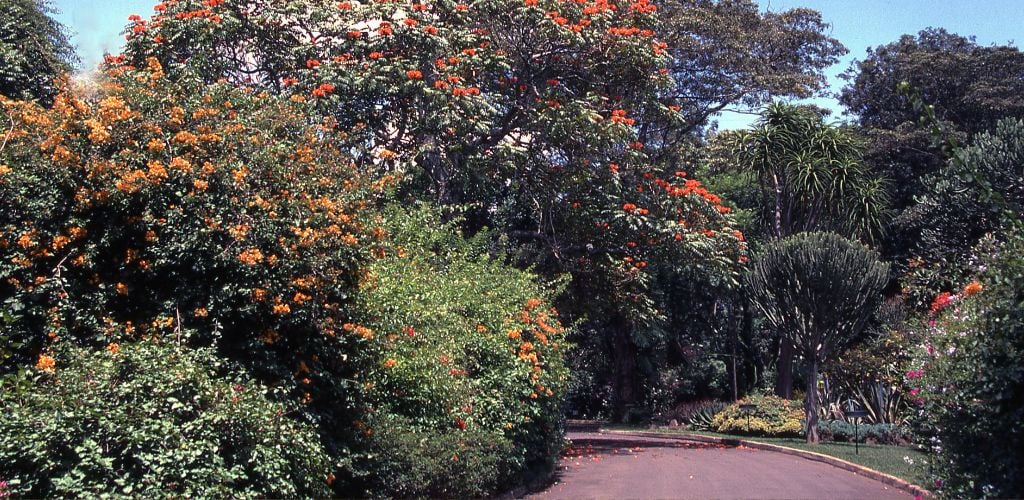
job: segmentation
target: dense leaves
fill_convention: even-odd
[[[884,228],[887,202],[883,178],[876,176],[861,160],[863,146],[850,131],[826,123],[814,110],[785,104],[774,104],[766,109],[762,117],[751,130],[738,132],[727,139],[732,145],[737,166],[755,175],[762,194],[761,211],[761,224],[772,238],[781,238],[803,231],[826,230],[869,240]]]
[[[545,292],[532,274],[506,267],[488,255],[485,234],[466,242],[452,224],[444,225],[431,207],[420,206],[408,211],[394,207],[385,212],[389,254],[368,267],[358,293],[363,324],[350,327],[372,337],[362,355],[369,359],[358,377],[369,410],[360,425],[374,452],[365,465],[375,481],[369,490],[403,495],[426,493],[442,496],[470,496],[486,494],[511,481],[522,480],[528,471],[539,473],[550,470],[561,446],[560,397],[568,380],[561,353],[565,348],[565,331]]]
[[[1019,472],[1024,465],[1024,432],[1020,425],[1024,412],[1024,364],[1021,357],[1024,347],[1023,284],[1024,280],[1024,241],[1019,223],[1011,227],[1007,242],[985,258],[988,269],[979,279],[964,286],[955,293],[945,293],[935,298],[932,316],[921,325],[921,343],[914,352],[915,366],[906,375],[908,384],[915,386],[911,393],[921,410],[921,430],[936,454],[937,488],[949,497],[1011,497],[1020,495],[1024,488]]]
[[[911,247],[904,280],[915,306],[923,310],[937,293],[953,290],[958,283],[968,279],[980,263],[973,258],[975,246],[986,241],[1003,239],[1003,227],[1007,220],[1020,217],[1024,211],[1024,123],[1015,118],[1001,121],[992,131],[976,135],[970,146],[957,150],[944,168],[922,180],[926,189],[915,206],[901,214],[898,222],[913,237],[915,244]]]
[[[750,290],[751,298],[770,324],[789,340],[805,358],[807,365],[807,394],[805,403],[809,442],[817,442],[817,377],[819,366],[847,346],[864,327],[881,299],[881,291],[889,277],[888,266],[879,262],[877,253],[859,244],[832,233],[801,233],[768,245],[753,263],[745,281]]]
[[[63,79],[78,60],[69,41],[65,27],[49,16],[54,12],[48,0],[1,0],[0,5],[0,95],[18,99],[35,99],[48,104],[59,91],[57,81]]]
[[[54,353],[53,366],[42,365],[35,371],[32,389],[24,393],[4,392],[0,398],[6,417],[0,421],[0,477],[7,479],[8,493],[26,497],[103,496],[227,496],[253,498],[327,495],[330,461],[313,426],[297,421],[290,405],[271,401],[274,396],[268,389],[224,365],[223,360],[210,349],[193,349],[159,341],[144,340],[130,343],[113,343],[98,351],[69,347]]]

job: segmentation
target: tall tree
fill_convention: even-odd
[[[18,99],[36,99],[48,104],[58,92],[54,80],[71,71],[78,58],[69,42],[66,28],[50,16],[55,12],[48,0],[0,0],[0,95]]]
[[[883,227],[887,199],[882,179],[874,175],[862,161],[863,144],[848,130],[825,123],[823,117],[813,109],[782,103],[776,103],[769,106],[752,129],[736,133],[731,137],[736,167],[754,173],[762,194],[762,224],[771,238],[782,238],[801,231],[826,230],[871,240]]]
[[[664,299],[653,287],[655,262],[685,269],[696,265],[733,274],[743,246],[734,233],[729,207],[661,154],[678,143],[658,137],[653,130],[705,121],[680,91],[673,77],[702,78],[703,71],[673,68],[668,26],[661,19],[667,7],[644,0],[597,0],[575,4],[543,0],[489,0],[400,4],[327,1],[226,0],[211,7],[197,0],[166,2],[152,19],[134,18],[125,55],[111,57],[112,65],[145,65],[148,57],[158,57],[173,79],[182,66],[198,67],[210,81],[220,78],[305,100],[319,113],[365,135],[368,154],[356,163],[380,163],[410,179],[402,188],[404,198],[426,198],[464,213],[465,229],[496,228],[496,243],[509,245],[519,262],[548,275],[572,275],[571,294],[599,300],[566,300],[563,311],[573,318],[592,317],[594,328],[609,338],[622,407],[642,401],[642,388],[635,373],[638,332],[663,320]],[[833,51],[833,40],[809,35],[824,26],[810,21],[755,22],[765,39],[785,25],[794,42],[783,46],[797,66],[781,73],[817,74],[822,63],[813,54]],[[706,64],[726,76],[742,65],[729,57],[744,51],[749,42],[732,40],[732,48]],[[751,75],[730,84],[730,103],[753,92],[769,93]],[[683,1],[678,9],[704,9],[710,17],[718,4],[751,13],[750,3],[704,2],[692,5]],[[705,89],[698,100],[717,99],[715,91]],[[743,74],[759,72],[749,63]]]
[[[863,146],[850,131],[825,123],[821,114],[810,108],[777,103],[766,109],[761,119],[751,130],[738,132],[727,139],[732,145],[732,158],[736,167],[750,175],[760,188],[761,198],[755,208],[759,213],[761,230],[771,239],[779,239],[804,231],[829,230],[870,240],[876,237],[882,228],[887,202],[883,179],[875,176],[861,160]],[[794,347],[784,335],[779,340],[776,386],[775,391],[779,396],[789,398],[792,392]]]
[[[877,253],[860,244],[833,233],[810,232],[797,234],[771,243],[752,264],[746,280],[753,301],[771,324],[786,336],[806,360],[806,396],[805,407],[808,443],[818,443],[817,377],[819,368],[848,345],[865,326],[881,299],[881,291],[889,279],[888,266],[879,262]]]
[[[836,62],[847,50],[839,41],[825,35],[828,28],[817,11],[802,8],[776,12],[761,12],[757,3],[750,0],[670,0],[660,4],[663,11],[659,29],[673,57],[669,67],[675,79],[669,94],[680,109],[681,119],[661,126],[651,126],[644,130],[644,142],[671,145],[692,139],[694,134],[706,126],[715,114],[725,109],[744,110],[756,109],[774,99],[790,97],[803,98],[812,96],[828,87],[822,71]],[[675,151],[671,146],[660,151],[664,156]]]
[[[897,89],[904,81],[917,91],[921,100],[933,107],[935,117],[948,134],[962,142],[972,135],[992,128],[1000,118],[1022,116],[1024,112],[1024,55],[1016,47],[1005,45],[981,46],[971,37],[965,37],[940,29],[930,28],[913,35],[904,35],[894,42],[869,50],[865,59],[853,62],[843,76],[849,82],[841,91],[840,102],[855,116],[872,143],[866,158],[894,181],[890,185],[894,208],[901,210],[914,204],[914,197],[922,193],[921,179],[943,167],[945,158],[928,129],[919,125],[920,114],[914,108],[911,98]],[[901,239],[898,230],[889,245],[906,246],[913,242]]]

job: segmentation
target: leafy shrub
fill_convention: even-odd
[[[188,79],[171,83],[152,59],[146,68],[117,70],[91,93],[71,89],[57,97],[51,109],[3,99],[0,113],[13,127],[0,157],[0,299],[21,317],[3,333],[15,347],[2,364],[5,373],[33,364],[69,341],[95,347],[138,338],[180,338],[182,330],[197,332],[186,345],[216,347],[218,354],[241,364],[261,381],[282,387],[319,425],[326,443],[341,464],[351,452],[351,415],[360,412],[354,390],[347,384],[353,368],[344,361],[358,352],[363,338],[341,328],[352,315],[350,299],[364,263],[371,258],[380,234],[372,224],[372,203],[388,182],[353,164],[348,136],[330,123],[311,123],[300,104],[224,84],[202,85]]]
[[[87,497],[127,495],[145,497],[284,497],[323,496],[329,493],[327,482],[331,464],[313,427],[297,421],[288,405],[270,400],[267,389],[235,371],[229,371],[211,350],[182,348],[153,341],[140,341],[136,343],[112,344],[104,351],[93,352],[71,347],[54,353],[59,369],[40,365],[37,382],[26,393],[5,392],[0,398],[6,414],[0,421],[0,474],[14,495],[30,497]]]
[[[729,403],[713,400],[702,400],[693,402],[677,404],[670,412],[663,414],[663,419],[668,420],[675,420],[681,423],[689,425],[693,430],[713,430],[713,419],[715,415],[727,407]]]
[[[989,270],[957,292],[940,294],[932,302],[932,313],[921,326],[921,344],[914,352],[913,368],[906,373],[907,384],[913,386],[909,394],[923,416],[917,424],[919,433],[927,438],[929,447],[937,454],[935,465],[941,493],[953,497],[1019,497],[1024,490],[1024,428],[1020,425],[1024,417],[1024,310],[1021,306],[1024,289],[1024,229],[1019,221],[1008,227],[1004,235],[1007,242],[980,259]]]
[[[30,362],[56,340],[71,337],[103,344],[119,336],[164,336],[186,326],[203,333],[201,342],[217,341],[225,354],[250,362],[268,377],[291,380],[299,362],[327,354],[347,349],[339,325],[347,318],[346,299],[375,240],[364,216],[373,180],[356,170],[345,153],[344,133],[328,134],[306,121],[303,110],[293,103],[222,85],[171,84],[153,60],[146,70],[127,71],[91,96],[70,92],[59,95],[51,111],[31,104],[4,101],[3,110],[14,127],[0,161],[0,277],[0,297],[21,307],[22,317],[15,327],[24,346],[18,354],[21,363]]]
[[[561,357],[564,332],[543,288],[530,273],[510,268],[488,254],[486,233],[468,241],[458,234],[453,224],[443,224],[435,211],[423,205],[410,211],[392,207],[384,215],[388,242],[387,255],[370,265],[360,287],[359,302],[365,321],[349,328],[373,331],[363,354],[365,363],[358,380],[363,388],[361,398],[369,409],[361,425],[374,453],[363,466],[374,474],[366,488],[375,494],[410,495],[420,485],[425,493],[447,496],[478,496],[494,490],[501,478],[522,478],[529,470],[551,469],[560,447],[562,431],[560,409],[568,376]]]
[[[426,496],[433,498],[479,498],[496,491],[511,480],[519,479],[522,464],[513,460],[519,454],[512,443],[502,433],[468,429],[458,432],[427,430],[398,424],[378,427],[382,430],[375,434],[373,451],[378,458],[374,472],[375,480],[386,487],[373,492],[397,497]]]
[[[714,430],[721,433],[766,436],[796,436],[802,434],[801,419],[803,414],[800,403],[783,399],[773,395],[760,395],[756,394],[732,404],[714,416],[713,423]],[[748,422],[748,413],[740,409],[740,404],[754,403],[755,408],[749,411],[749,425]]]
[[[695,430],[705,430],[709,431],[714,429],[714,418],[728,407],[727,403],[719,401],[706,401],[691,412],[685,421]]]

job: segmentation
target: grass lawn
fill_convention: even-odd
[[[652,429],[633,426],[607,426],[602,429],[609,431],[633,431],[654,432],[668,434],[694,434],[706,436],[754,441],[820,453],[861,465],[905,480],[913,484],[927,488],[929,484],[927,458],[925,453],[909,447],[859,444],[859,454],[855,453],[854,443],[839,443],[825,442],[815,445],[808,444],[801,438],[752,437],[668,428],[658,428]]]

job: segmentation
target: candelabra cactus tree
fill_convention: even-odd
[[[807,232],[797,234],[775,242],[768,246],[755,261],[746,277],[751,299],[770,324],[789,339],[807,361],[807,394],[805,408],[807,423],[807,442],[818,443],[816,384],[819,367],[844,348],[862,330],[881,299],[880,292],[889,277],[888,265],[880,262],[877,253],[858,243],[832,233]]]

